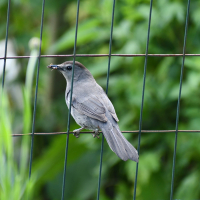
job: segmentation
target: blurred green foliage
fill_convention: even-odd
[[[28,172],[27,167],[29,159],[29,144],[30,142],[27,136],[23,137],[20,142],[20,146],[16,145],[17,139],[11,137],[12,131],[12,121],[13,123],[12,115],[12,111],[9,105],[9,100],[6,93],[1,92],[0,112],[0,136],[1,134],[0,141],[0,200],[15,199],[28,199],[33,196],[32,194],[34,190],[33,190],[36,178],[33,175],[30,180],[28,177]],[[24,117],[28,117],[29,112],[26,106],[24,106],[24,113]],[[23,100],[24,105],[28,104],[27,99],[24,94],[24,102]],[[24,124],[24,131],[27,131],[26,126]],[[27,123],[28,118],[25,119],[26,123],[29,124],[31,123]]]
[[[146,84],[143,115],[143,124],[142,129],[155,130],[166,130],[175,129],[176,111],[179,88],[180,70],[182,62],[182,57],[148,57]],[[137,193],[137,200],[149,199],[162,200],[169,199],[170,191],[173,152],[174,148],[174,133],[143,133],[141,139],[141,145]],[[138,130],[141,101],[144,57],[127,58],[123,57],[112,57],[108,95],[115,107],[119,120],[120,130]],[[97,190],[101,140],[93,139],[91,135],[83,134],[78,140],[70,135],[66,182],[66,199],[74,200],[79,199],[95,199]],[[61,192],[66,135],[58,136],[35,136],[33,166],[32,176],[37,178],[32,195],[33,199],[46,199],[51,200],[60,198]],[[46,67],[50,62],[60,63],[71,58],[42,58],[41,61],[35,132],[42,132],[65,131],[67,124],[67,109],[64,98],[65,86],[65,80],[59,73],[49,71]],[[165,54],[170,53],[182,53],[187,1],[173,0],[154,0],[150,36],[149,53]],[[145,53],[150,0],[118,0],[116,3],[112,53]],[[79,27],[78,31],[77,54],[108,53],[112,6],[112,1],[106,0],[93,1],[82,0],[80,4]],[[50,0],[46,2],[44,28],[42,46],[42,54],[73,54],[76,10],[76,1],[54,1]],[[199,181],[200,177],[200,147],[199,143],[200,137],[199,133],[179,133],[178,142],[175,174],[174,199],[200,199]],[[103,162],[102,183],[100,196],[102,200],[115,199],[125,200],[132,199],[136,165],[133,161],[122,162],[109,148],[105,142]],[[9,33],[9,37],[14,43],[18,55],[29,55],[28,41],[33,37],[39,37],[40,29],[41,1],[13,0],[11,6],[11,11]],[[200,129],[200,57],[191,56],[185,58],[185,64],[180,112],[179,129],[191,130]],[[200,53],[200,4],[199,0],[193,0],[191,5],[186,49],[186,53]],[[86,58],[80,57],[76,59],[83,63],[91,72],[99,84],[104,88],[106,87],[106,77],[108,58]],[[23,105],[16,104],[14,96],[9,92],[10,106],[12,113],[12,133],[19,133],[23,132],[20,121],[23,117]],[[7,0],[2,0],[0,4],[0,38],[5,39]],[[17,79],[5,86],[9,89],[15,85],[24,86],[27,61],[26,59],[20,59],[21,70]],[[125,134],[128,140],[137,148],[137,134]],[[72,119],[71,130],[78,127]],[[19,140],[15,145],[20,152]],[[35,87],[33,87],[31,92],[33,97]]]

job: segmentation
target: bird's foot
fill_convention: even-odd
[[[96,129],[94,132],[94,134],[92,134],[95,139],[96,136],[99,140],[99,134],[100,136],[99,129]]]
[[[80,131],[84,129],[86,127],[82,127],[78,129],[76,129],[73,131],[73,135],[77,138],[81,137],[80,136]]]
[[[73,135],[77,138],[81,137],[80,136],[80,132],[77,132],[73,131]]]

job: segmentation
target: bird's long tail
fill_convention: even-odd
[[[138,162],[138,153],[136,149],[128,142],[119,129],[118,125],[117,124],[113,126],[109,121],[101,124],[100,127],[106,139],[108,144],[112,151],[116,153],[118,157],[125,161],[129,159],[134,161],[137,162]]]

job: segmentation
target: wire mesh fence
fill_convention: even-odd
[[[177,148],[178,132],[192,132],[199,133],[200,130],[179,130],[179,124],[180,106],[182,86],[185,56],[200,56],[200,54],[186,54],[186,46],[187,34],[189,18],[190,4],[190,0],[188,0],[187,5],[187,10],[185,22],[185,29],[183,45],[183,54],[149,54],[148,50],[150,41],[151,19],[153,7],[153,0],[150,1],[149,10],[148,24],[146,44],[146,50],[145,54],[112,54],[112,40],[114,23],[115,11],[115,0],[113,0],[112,9],[112,13],[110,29],[109,48],[109,54],[76,54],[77,40],[79,18],[80,0],[77,1],[76,19],[74,41],[74,47],[73,54],[61,55],[41,55],[41,51],[43,31],[43,27],[45,11],[45,0],[43,0],[42,3],[41,26],[40,29],[40,40],[39,53],[37,57],[38,61],[37,68],[36,83],[34,105],[33,114],[32,129],[32,133],[22,134],[14,134],[11,136],[21,136],[30,135],[31,137],[30,151],[29,174],[29,178],[31,177],[32,163],[33,162],[34,138],[35,135],[55,135],[66,134],[66,144],[64,164],[62,190],[61,199],[64,200],[65,196],[65,185],[67,180],[66,173],[68,155],[69,135],[74,132],[70,132],[70,117],[71,111],[72,91],[70,97],[70,103],[68,115],[67,130],[66,132],[39,133],[35,133],[35,124],[37,120],[36,113],[38,92],[38,88],[40,68],[40,58],[57,57],[65,57],[63,58],[72,57],[73,59],[73,75],[74,73],[74,67],[75,61],[77,57],[108,57],[107,79],[106,88],[106,94],[108,94],[110,71],[110,65],[114,56],[121,57],[145,57],[143,77],[143,82],[141,104],[140,111],[139,126],[139,130],[123,131],[121,132],[126,133],[138,133],[138,144],[137,146],[138,154],[140,153],[141,133],[175,133],[174,146],[173,162],[172,171],[170,199],[171,200],[173,199],[174,187],[175,173],[175,169]],[[175,130],[142,130],[143,114],[144,101],[145,91],[145,86],[148,63],[148,57],[182,57],[182,62],[180,75],[179,92],[177,104],[176,121]],[[32,57],[30,56],[7,56],[7,46],[9,34],[9,28],[10,6],[11,2],[8,0],[7,20],[6,29],[5,52],[3,57],[0,57],[1,60],[4,60],[2,82],[2,89],[4,86],[5,78],[6,60],[11,59],[23,59]],[[100,155],[99,172],[98,184],[97,193],[97,199],[100,199],[101,181],[103,162],[104,137],[102,134],[102,139]],[[139,161],[136,165],[133,199],[137,199],[137,183],[138,179]],[[73,79],[72,77],[71,88],[73,88]],[[92,133],[90,132],[82,132],[82,134]]]

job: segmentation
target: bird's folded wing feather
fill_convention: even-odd
[[[106,110],[104,106],[96,97],[96,96],[93,95],[88,98],[84,98],[84,100],[80,102],[79,102],[74,98],[73,97],[72,105],[78,112],[94,119],[96,119],[100,121],[105,122],[107,121],[107,118],[105,114],[106,112]]]
[[[108,95],[104,92],[101,96],[101,97],[105,104],[108,110],[111,114],[115,121],[118,122],[119,120],[116,114],[114,107],[111,102],[107,96]]]

